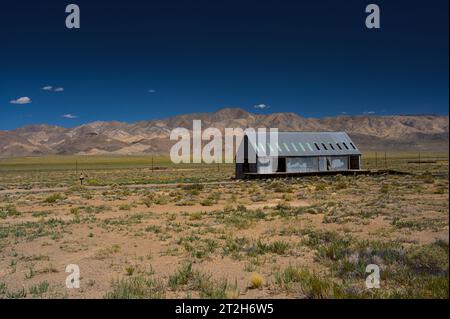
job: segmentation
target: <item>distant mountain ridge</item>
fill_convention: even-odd
[[[0,157],[35,156],[57,154],[72,155],[76,154],[87,155],[106,154],[129,155],[156,154],[168,154],[170,147],[174,142],[169,140],[170,131],[178,126],[192,129],[192,120],[202,120],[202,128],[215,127],[221,130],[225,128],[268,127],[276,128],[280,131],[346,131],[362,150],[440,151],[448,151],[449,139],[449,115],[402,115],[380,116],[373,115],[341,116],[318,118],[304,118],[295,113],[274,113],[266,115],[251,113],[239,108],[224,108],[212,113],[195,113],[179,115],[160,120],[142,121],[130,124],[116,121],[107,122],[97,121],[70,128],[66,128],[44,124],[27,126],[9,131],[0,131]]]

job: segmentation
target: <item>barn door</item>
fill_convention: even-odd
[[[329,157],[319,157],[319,171],[326,171],[330,170],[328,168],[327,162],[329,161]]]

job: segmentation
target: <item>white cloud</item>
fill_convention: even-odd
[[[32,100],[28,97],[21,97],[14,100],[11,100],[10,103],[13,104],[28,104],[32,102]]]
[[[65,114],[61,116],[64,118],[69,119],[73,119],[77,118],[77,116],[72,114]]]
[[[63,92],[64,90],[64,88],[62,87],[55,87],[48,85],[43,87],[42,86],[42,90],[54,92]]]
[[[362,113],[365,115],[372,115],[376,113],[375,111],[366,111]]]
[[[153,89],[149,89],[148,92],[150,93],[154,93],[157,91]]]
[[[257,109],[265,109],[271,107],[265,104],[258,104],[253,106],[253,107]]]

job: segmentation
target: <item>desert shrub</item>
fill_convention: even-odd
[[[140,275],[127,278],[121,279],[113,281],[112,286],[112,291],[107,293],[104,297],[108,299],[161,299],[164,295],[164,288],[162,284],[152,278]]]
[[[430,172],[426,172],[420,175],[419,176],[419,177],[424,183],[429,184],[433,184],[435,180],[435,179],[431,173]]]
[[[284,202],[279,202],[275,208],[276,210],[280,211],[287,210],[291,209],[291,207],[288,203]]]
[[[267,199],[267,195],[266,197],[265,193],[261,192],[262,193],[258,193],[251,196],[250,199],[254,202],[262,202],[266,200]]]
[[[170,202],[170,198],[166,195],[160,195],[155,198],[154,203],[158,205],[165,205],[169,203]]]
[[[200,194],[203,190],[204,189],[204,185],[203,184],[193,183],[195,184],[190,184],[183,186],[183,189],[187,191],[190,194],[194,196],[200,195]]]
[[[204,189],[204,185],[203,184],[195,183],[191,183],[193,184],[188,184],[183,186],[183,189],[186,190],[197,190],[202,191]]]
[[[27,297],[27,293],[24,287],[22,287],[22,288],[16,291],[12,291],[8,290],[6,292],[6,298],[9,299],[22,299]]]
[[[0,207],[0,218],[4,218],[16,216],[20,216],[21,214],[16,208],[14,205],[8,205],[5,207]]]
[[[224,255],[230,255],[234,258],[239,258],[239,253],[243,250],[245,246],[249,244],[249,240],[247,238],[241,237],[230,237],[226,238],[225,243],[223,247],[223,251]]]
[[[201,205],[206,206],[211,206],[215,204],[217,204],[221,197],[221,193],[219,192],[213,192],[205,199],[201,202]]]
[[[203,206],[211,206],[215,204],[215,201],[209,198],[207,198],[203,200],[199,203]]]
[[[34,217],[45,217],[49,215],[51,213],[47,211],[35,211],[37,212],[33,212],[32,215]]]
[[[29,290],[30,294],[36,297],[40,296],[48,291],[49,287],[49,285],[48,281],[44,281],[40,283],[32,286]]]
[[[88,199],[88,200],[93,198],[93,195],[89,192],[83,192],[82,191],[81,196],[83,199]]]
[[[287,202],[292,201],[294,198],[294,196],[290,194],[283,194],[282,199]]]
[[[380,189],[380,191],[382,194],[386,194],[389,193],[390,189],[389,185],[387,184],[383,184]]]
[[[120,250],[120,246],[116,244],[113,245],[100,250],[95,254],[95,258],[98,259],[102,260],[110,257],[116,253],[118,253]]]
[[[191,213],[189,217],[190,220],[201,220],[202,218],[202,212],[193,212],[195,213]]]
[[[47,203],[54,203],[63,199],[62,195],[60,193],[56,193],[54,194],[53,194],[44,199],[44,202]]]
[[[161,233],[162,229],[162,227],[160,226],[154,225],[152,225],[145,228],[146,233],[147,232],[152,232],[156,234]]]
[[[345,297],[354,296],[363,297],[392,298],[448,298],[449,251],[448,242],[440,240],[428,245],[414,246],[406,248],[397,242],[389,242],[362,240],[358,240],[347,235],[342,236],[334,232],[325,232],[305,231],[302,235],[306,235],[300,243],[316,250],[316,257],[318,261],[329,267],[331,274],[349,282],[353,280],[361,281],[367,277],[366,268],[368,264],[377,264],[381,270],[381,279],[387,289],[370,293],[358,290],[355,286],[339,291]]]
[[[134,266],[129,266],[125,268],[126,274],[128,276],[132,276],[134,273],[136,269]]]
[[[379,266],[383,267],[383,265],[393,265],[398,262],[402,261],[405,253],[403,248],[399,244],[394,242],[366,241],[355,241],[351,247],[347,250],[346,254],[342,255],[340,259],[334,261],[331,266],[332,271],[339,277],[344,279],[355,278],[363,279],[367,277],[366,266],[370,264],[376,264]]]
[[[201,272],[193,270],[191,263],[186,263],[179,268],[173,275],[169,276],[168,285],[173,289],[180,289],[186,286],[191,290],[198,291],[201,298],[207,298],[222,299],[232,297],[237,297],[239,293],[237,289],[237,285],[231,285],[225,280],[216,281],[212,279],[210,275],[202,274]]]
[[[86,184],[90,186],[98,186],[103,185],[105,184],[95,179],[90,179],[86,181]]]
[[[218,244],[215,240],[211,239],[206,239],[200,240],[196,239],[192,239],[189,237],[185,237],[180,240],[179,243],[182,244],[186,251],[189,252],[192,257],[200,259],[206,257],[210,254],[214,252],[218,246]]]
[[[228,225],[235,227],[239,229],[244,229],[249,228],[254,220],[260,220],[266,218],[266,214],[260,209],[252,210],[248,209],[243,205],[239,205],[234,209],[228,209],[221,212],[215,215],[216,219]]]
[[[194,197],[190,196],[186,196],[186,197],[179,199],[176,203],[177,206],[191,206],[195,205],[196,201],[195,203]]]
[[[343,180],[339,181],[333,184],[333,185],[335,189],[336,190],[340,190],[344,189],[348,187],[347,182],[346,184]]]
[[[270,189],[273,189],[274,192],[281,193],[291,193],[293,192],[293,188],[285,183],[281,181],[273,181],[269,186]]]
[[[275,241],[269,245],[269,251],[276,254],[282,255],[286,253],[290,246],[287,242],[283,241]]]
[[[195,275],[192,279],[192,289],[199,291],[200,298],[215,299],[224,299],[229,297],[229,291],[234,291],[233,295],[238,295],[237,284],[231,285],[225,279],[217,281],[212,279],[210,275],[203,274],[195,271]]]
[[[396,227],[397,228],[406,228],[417,231],[421,231],[427,229],[432,229],[436,231],[437,231],[441,228],[445,227],[447,224],[445,221],[437,219],[433,219],[427,218],[429,219],[411,220],[403,220],[397,217],[392,220],[392,225]]]
[[[149,208],[154,204],[155,196],[153,193],[151,193],[146,196],[147,197],[142,198],[142,203]]]
[[[433,244],[410,248],[405,255],[405,263],[410,269],[416,273],[422,274],[435,275],[448,275],[449,255],[448,243],[441,241],[437,241],[433,243]]]
[[[2,282],[0,282],[0,297],[1,297],[6,294],[7,290],[7,286],[6,283]]]
[[[342,288],[337,284],[328,278],[324,278],[313,272],[311,272],[305,269],[292,266],[289,266],[275,275],[275,282],[281,287],[288,290],[292,290],[304,294],[306,298],[317,299],[339,298],[343,296],[344,293]]]
[[[267,253],[271,253],[280,254],[280,255],[285,254],[288,248],[289,248],[289,244],[283,241],[276,241],[272,243],[266,243],[258,239],[254,244],[247,249],[247,251],[248,255],[253,256],[262,255]]]
[[[183,265],[182,264],[181,268],[176,271],[173,275],[169,276],[168,283],[171,288],[174,289],[181,285],[186,285],[189,281],[189,280],[193,278],[194,274],[193,270],[192,269],[192,263],[187,263]]]
[[[327,186],[328,185],[324,182],[318,182],[315,186],[315,190],[318,191],[322,191],[326,190]]]
[[[255,289],[260,288],[263,284],[263,278],[260,274],[256,273],[253,273],[250,278],[250,287]]]

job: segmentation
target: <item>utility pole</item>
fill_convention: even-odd
[[[385,151],[384,156],[385,168],[387,168],[387,155]]]
[[[77,165],[75,165],[76,167],[76,179],[78,176],[78,162],[77,160],[75,164]]]
[[[375,166],[377,169],[377,152],[375,152]]]
[[[152,162],[151,166],[152,164],[152,172],[154,172],[154,161],[153,156],[152,154],[152,159],[151,164]]]

